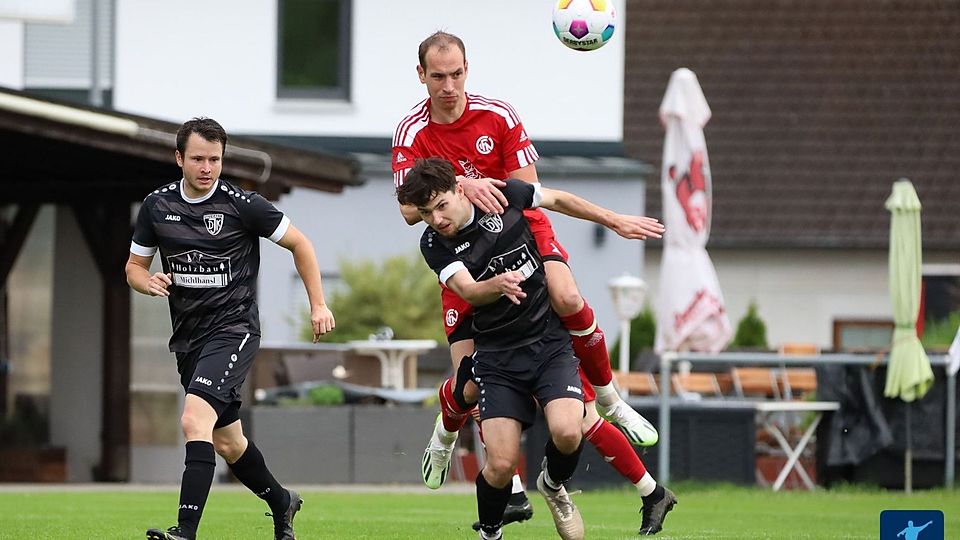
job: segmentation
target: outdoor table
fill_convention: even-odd
[[[347,342],[350,349],[357,354],[373,356],[380,360],[381,368],[381,387],[400,389],[405,388],[404,371],[404,363],[408,358],[412,360],[414,367],[419,354],[435,348],[438,343],[434,340],[365,340]]]
[[[829,401],[762,401],[755,404],[756,411],[760,416],[766,431],[771,434],[786,454],[788,458],[772,487],[774,491],[779,491],[787,477],[791,469],[795,469],[803,482],[809,490],[815,490],[815,485],[805,470],[798,462],[799,457],[809,442],[821,420],[824,412],[839,410],[840,406],[839,402]],[[798,442],[793,447],[773,418],[774,414],[782,412],[816,412],[816,416],[804,432]]]

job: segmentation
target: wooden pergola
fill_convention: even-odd
[[[9,358],[6,307],[7,279],[42,204],[72,207],[103,285],[103,308],[101,328],[103,338],[101,459],[95,477],[102,481],[124,481],[130,478],[130,451],[131,295],[124,272],[132,232],[131,207],[158,185],[181,174],[174,160],[175,134],[180,124],[54,101],[0,87],[0,147],[5,157],[0,179],[0,359]],[[351,159],[230,136],[222,175],[274,201],[295,186],[340,193],[345,186],[360,186],[359,165]],[[0,369],[0,414],[5,414],[7,379],[4,371]]]

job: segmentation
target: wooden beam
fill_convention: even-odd
[[[29,203],[20,205],[16,215],[6,233],[0,240],[0,283],[5,285],[10,272],[37,215],[40,207],[39,203]]]

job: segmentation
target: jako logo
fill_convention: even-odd
[[[195,511],[199,510],[199,506],[198,505],[186,504],[181,504],[179,508],[182,509],[194,510]]]
[[[577,393],[575,394],[582,395],[582,391],[580,388],[570,385],[568,385],[566,389],[567,391]]]
[[[211,386],[212,385],[212,381],[208,379],[201,376],[198,376],[195,380],[195,382],[198,382],[203,384],[207,386]]]
[[[455,254],[458,254],[471,246],[470,242],[469,241],[460,245],[455,248]]]
[[[167,221],[173,221],[180,222],[181,220],[181,216],[177,215],[169,214],[167,214],[164,219]]]

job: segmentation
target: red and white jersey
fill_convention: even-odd
[[[395,186],[400,187],[407,172],[418,158],[441,157],[452,162],[458,174],[471,178],[483,178],[506,179],[508,173],[533,163],[540,159],[515,110],[507,102],[467,93],[467,104],[461,117],[453,123],[443,124],[430,121],[430,102],[429,97],[418,104],[398,125],[395,131],[392,144],[392,164]]]

